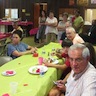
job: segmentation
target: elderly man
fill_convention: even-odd
[[[84,40],[77,34],[76,33],[75,29],[73,27],[69,27],[67,28],[66,29],[66,34],[67,38],[73,42],[73,44],[82,43],[84,43]]]
[[[70,75],[67,80],[67,84],[66,82],[65,87],[63,81],[61,80],[62,81],[58,81],[57,87],[59,87],[59,89],[65,91],[65,96],[96,96],[96,70],[93,66],[93,65],[89,63],[90,55],[88,48],[85,45],[81,44],[76,44],[72,45],[69,49],[68,53],[70,61],[70,63],[72,70]]]
[[[66,28],[73,26],[71,25],[73,24],[69,21],[68,20],[65,24],[65,31],[62,35],[60,40],[64,40],[66,37]]]

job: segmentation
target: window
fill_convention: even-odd
[[[17,19],[18,17],[18,9],[5,9],[5,17],[8,18]]]
[[[91,0],[91,4],[96,4],[96,0]]]
[[[96,9],[86,9],[85,12],[85,21],[87,21],[91,23],[92,23],[92,20],[95,19],[96,19]]]

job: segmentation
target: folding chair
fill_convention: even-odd
[[[8,56],[1,56],[0,59],[0,66],[1,66],[6,63],[12,60],[12,58]]]

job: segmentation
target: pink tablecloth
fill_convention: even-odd
[[[33,25],[33,23],[28,21],[29,22],[23,21],[19,21],[18,24],[24,26]],[[0,21],[0,25],[12,25],[12,21]]]
[[[11,36],[11,34],[9,33],[3,34],[5,33],[0,33],[0,39],[3,39]]]
[[[31,29],[29,33],[31,34],[29,35],[35,35],[37,33],[38,29],[39,28],[33,28],[35,29]]]

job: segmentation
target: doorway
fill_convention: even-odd
[[[34,24],[34,28],[37,28],[38,26],[38,22],[39,16],[41,11],[44,10],[47,12],[47,3],[35,3],[34,6],[34,17],[32,18],[34,18],[33,22]]]
[[[85,12],[85,21],[89,23],[90,24],[91,24],[93,19],[96,19],[96,9],[86,9]]]

